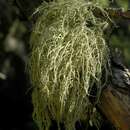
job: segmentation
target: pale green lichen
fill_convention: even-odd
[[[34,86],[33,90],[32,99],[34,107],[34,111],[33,116],[36,121],[38,125],[40,130],[48,130],[51,124],[51,120],[55,120],[59,126],[60,122],[64,123],[66,130],[74,130],[75,125],[75,121],[89,119],[89,115],[88,113],[89,109],[93,109],[92,105],[89,100],[90,92],[93,85],[96,87],[97,91],[96,98],[99,99],[103,84],[101,81],[103,75],[102,71],[107,72],[108,70],[109,50],[104,38],[103,29],[102,31],[103,26],[107,24],[107,21],[99,18],[95,17],[93,13],[94,8],[99,8],[106,16],[106,12],[103,9],[92,3],[82,0],[81,1],[77,0],[64,0],[56,2],[44,3],[37,9],[36,13],[39,13],[39,17],[32,33],[31,40],[30,44],[32,51],[29,62],[29,71],[33,86]],[[103,76],[107,79],[107,73]]]

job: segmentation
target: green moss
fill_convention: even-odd
[[[102,29],[105,24],[107,24],[106,20],[103,20],[94,16],[92,11],[95,7],[101,9],[105,16],[106,12],[97,5],[89,2],[74,0],[70,1],[68,0],[64,1],[44,3],[38,8],[36,13],[40,15],[37,21],[33,31],[30,44],[32,51],[29,63],[29,68],[30,74],[34,88],[32,97],[34,108],[34,118],[39,126],[40,130],[49,130],[50,125],[52,120],[56,120],[58,125],[60,122],[64,123],[66,130],[74,130],[76,120],[88,120],[90,116],[88,111],[93,110],[93,107],[89,100],[90,92],[93,85],[95,84],[97,91],[96,97],[98,102],[103,85],[101,81],[102,71],[108,71],[109,51],[105,41],[103,31]],[[107,74],[106,77],[107,80]]]

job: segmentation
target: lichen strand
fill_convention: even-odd
[[[32,99],[34,107],[34,111],[33,116],[36,121],[38,125],[40,130],[49,130],[50,125],[52,120],[56,121],[58,125],[62,122],[65,126],[66,130],[74,130],[76,121],[81,120],[89,119],[89,111],[93,109],[88,97],[90,94],[91,89],[93,85],[96,87],[97,91],[96,95],[98,100],[104,83],[101,82],[102,72],[106,72],[106,79],[107,77],[109,55],[109,51],[104,39],[103,32],[102,28],[107,24],[107,21],[94,17],[93,12],[94,8],[99,8],[106,16],[106,12],[95,4],[81,0],[82,1],[76,0],[63,0],[56,2],[44,3],[37,9],[36,13],[38,13],[39,17],[33,30],[30,44],[32,51],[31,56],[29,62],[29,71],[34,88],[33,90]]]

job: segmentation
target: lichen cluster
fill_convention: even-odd
[[[100,9],[106,16],[106,12],[96,4],[91,3],[83,0],[58,0],[58,2],[43,3],[36,11],[39,15],[32,33],[30,45],[32,50],[29,62],[29,71],[33,86],[32,100],[34,107],[34,111],[33,116],[36,121],[38,125],[40,130],[49,130],[50,125],[52,120],[56,121],[60,130],[59,124],[62,122],[67,130],[74,130],[76,121],[81,120],[86,120],[90,117],[88,113],[89,109],[93,109],[88,97],[91,96],[96,96],[97,100],[99,99],[100,95],[104,82],[101,81],[102,76],[107,77],[109,54],[109,50],[104,38],[103,27],[107,24],[107,20],[100,19],[94,16],[93,11],[96,8]],[[93,86],[96,88],[96,95],[91,95],[91,90]]]

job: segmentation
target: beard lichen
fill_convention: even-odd
[[[103,85],[104,84],[101,80],[102,76],[107,77],[108,66],[109,56],[109,51],[108,47],[104,38],[103,30],[103,26],[107,24],[107,20],[102,19],[94,16],[93,11],[96,7],[100,10],[106,15],[106,12],[99,6],[89,2],[82,0],[81,1],[75,0],[60,0],[57,2],[43,3],[36,11],[39,15],[32,33],[30,45],[32,50],[29,62],[29,71],[33,86],[34,86],[32,94],[32,100],[34,108],[33,116],[37,123],[40,130],[49,130],[52,120],[56,121],[60,130],[60,123],[62,122],[67,130],[74,130],[76,121],[83,120],[89,121],[90,116],[89,111],[93,109],[88,97],[93,95],[91,95],[91,90],[94,85],[96,89],[96,95],[94,95],[97,100],[99,99]],[[106,75],[103,75],[103,72],[106,72]]]

